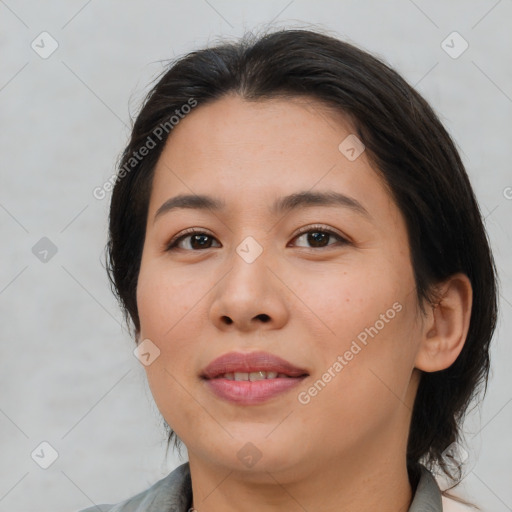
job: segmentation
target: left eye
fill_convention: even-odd
[[[321,248],[329,246],[335,244],[331,243],[327,243],[329,239],[335,238],[339,242],[343,244],[348,243],[346,239],[334,232],[329,230],[323,229],[310,229],[301,233],[294,238],[295,241],[303,239],[314,248]]]

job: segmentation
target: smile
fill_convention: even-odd
[[[232,352],[219,357],[210,363],[202,372],[200,376],[210,391],[217,397],[238,405],[256,405],[282,394],[296,386],[309,375],[307,371],[275,355],[263,352],[254,352],[248,353]]]
[[[252,382],[261,380],[281,378],[293,378],[283,373],[279,373],[274,371],[267,372],[267,371],[248,372],[242,372],[228,373],[220,375],[215,378],[222,378],[233,381],[250,381]]]

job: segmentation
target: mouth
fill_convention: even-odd
[[[200,376],[206,383],[207,387],[218,397],[233,403],[241,405],[252,405],[261,403],[290,390],[304,380],[309,374],[306,369],[300,368],[277,356],[263,352],[242,353],[233,352],[224,355],[211,362],[202,372]]]
[[[261,380],[281,378],[296,378],[291,376],[284,373],[279,373],[276,371],[266,371],[260,370],[255,372],[234,372],[222,374],[215,377],[216,378],[222,378],[233,381],[248,381],[252,382]]]
[[[220,356],[203,369],[201,377],[205,379],[225,378],[229,380],[242,381],[257,381],[266,379],[303,377],[308,375],[307,371],[294,365],[288,361],[269,353],[263,352],[252,352],[248,353],[232,352]]]

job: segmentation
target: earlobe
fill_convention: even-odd
[[[415,363],[415,367],[426,372],[436,372],[447,368],[452,365],[459,355],[465,343],[470,323],[472,304],[472,287],[469,279],[465,274],[459,273],[452,276],[438,286],[439,292],[439,300],[433,307],[427,321],[425,321],[421,342]]]

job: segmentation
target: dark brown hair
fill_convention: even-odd
[[[260,36],[248,35],[236,42],[225,43],[188,54],[167,68],[148,95],[134,123],[129,143],[123,153],[119,165],[120,173],[114,187],[111,203],[107,263],[110,280],[127,317],[138,331],[139,321],[136,300],[136,288],[145,234],[148,206],[155,166],[168,136],[172,136],[171,116],[192,100],[200,106],[234,93],[248,101],[261,101],[269,98],[302,96],[312,98],[348,116],[352,121],[372,163],[384,179],[406,222],[419,304],[435,305],[435,285],[460,271],[469,277],[473,290],[473,302],[469,330],[465,344],[457,360],[447,369],[432,373],[422,373],[413,411],[408,442],[407,461],[411,479],[417,479],[419,461],[432,468],[437,464],[449,476],[455,479],[443,459],[443,451],[460,436],[459,429],[469,404],[479,391],[486,388],[489,369],[489,345],[495,328],[497,312],[497,280],[495,266],[479,208],[461,159],[452,140],[427,102],[397,73],[381,61],[361,49],[333,37],[309,30],[280,30]],[[157,143],[144,157],[133,161],[134,155],[149,139]],[[164,136],[155,137],[157,128],[167,126]]]

